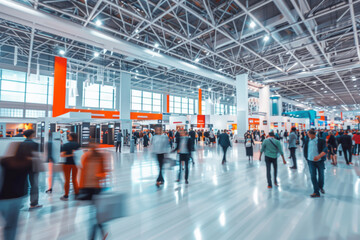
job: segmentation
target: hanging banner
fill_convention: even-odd
[[[197,115],[197,127],[200,128],[205,128],[205,115]]]

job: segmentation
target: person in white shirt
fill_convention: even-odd
[[[162,130],[161,127],[156,127],[155,130],[155,134],[151,139],[151,149],[152,153],[156,154],[159,165],[159,175],[156,181],[156,185],[159,187],[160,185],[164,184],[164,179],[162,174],[162,170],[164,162],[164,158],[165,154],[169,152],[169,141],[167,136],[162,134]]]

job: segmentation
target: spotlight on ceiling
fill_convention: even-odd
[[[61,49],[59,52],[60,55],[65,55],[65,51]]]
[[[198,63],[200,59],[198,57],[197,59],[196,57],[195,62]]]
[[[103,23],[99,20],[98,19],[95,23],[97,26],[101,26],[102,24]]]
[[[263,38],[264,42],[266,42],[270,39],[268,35],[264,36],[264,40]]]
[[[94,57],[98,57],[99,55],[99,53],[98,52],[94,52]]]
[[[255,28],[256,25],[255,22],[251,21],[249,25],[251,29],[252,27],[252,29]]]
[[[154,45],[155,48],[158,48],[159,46],[158,42],[157,44],[156,42]]]

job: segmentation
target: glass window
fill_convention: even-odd
[[[32,118],[45,117],[45,111],[43,110],[34,110],[26,109],[25,113],[25,117],[28,118]]]
[[[100,91],[100,108],[106,108],[113,109],[114,107],[114,102],[113,100],[115,91],[113,86],[103,85],[105,86],[101,86]]]
[[[142,96],[142,92],[137,90],[132,90],[132,96],[142,97],[140,96]]]
[[[99,108],[99,93],[100,85],[98,84],[93,84],[89,86],[85,87],[85,83],[84,82],[83,93],[83,103],[84,107]],[[77,82],[75,81],[74,81],[75,83]],[[70,103],[69,104],[70,106]]]
[[[18,117],[22,118],[23,116],[23,109],[6,108],[0,108],[0,116],[3,117]]]
[[[143,91],[143,98],[150,98],[151,100],[152,97],[152,93],[150,92]]]
[[[36,75],[32,74],[31,73],[30,78],[29,77],[26,86],[26,102],[33,103],[46,104],[48,96],[47,97],[48,87],[48,77],[44,76],[40,76],[38,80]]]
[[[25,72],[21,72],[10,70],[3,69],[2,72],[2,79],[18,81],[19,82],[25,82],[26,77],[26,73]]]
[[[189,99],[189,114],[194,114],[194,100],[193,99]]]

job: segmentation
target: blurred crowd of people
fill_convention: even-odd
[[[76,200],[91,200],[94,194],[99,194],[104,185],[103,181],[106,177],[109,171],[108,154],[101,151],[95,143],[91,143],[86,146],[82,147],[80,157],[76,159],[76,151],[79,151],[81,147],[76,141],[77,137],[75,133],[68,133],[66,141],[62,141],[60,153],[63,161],[59,162],[55,162],[52,152],[52,144],[49,140],[47,152],[41,152],[40,145],[33,140],[35,136],[35,131],[30,129],[23,132],[25,140],[21,142],[12,142],[8,148],[6,156],[1,159],[0,164],[1,177],[0,180],[0,212],[6,222],[3,231],[3,239],[12,240],[16,238],[17,226],[20,211],[28,194],[30,195],[30,203],[29,210],[31,211],[43,207],[39,203],[39,173],[48,171],[49,179],[49,188],[46,193],[51,194],[53,191],[52,187],[55,173],[62,170],[64,179],[64,194],[60,200],[69,201],[70,182],[72,182]]]
[[[26,140],[20,142],[14,142],[0,162],[2,179],[0,179],[0,211],[5,220],[4,239],[15,240],[19,213],[27,195],[30,195],[29,211],[43,207],[39,202],[39,173],[47,170],[48,178],[48,187],[45,193],[52,194],[55,178],[60,179],[63,186],[63,193],[61,200],[66,201],[70,199],[81,200],[92,200],[95,195],[99,195],[102,191],[111,168],[110,163],[111,151],[104,151],[94,142],[82,147],[77,141],[79,137],[74,133],[61,133],[60,161],[55,160],[51,134],[45,153],[41,152],[39,144],[33,140],[35,133],[32,129],[22,133]],[[324,173],[326,158],[334,167],[338,165],[338,156],[343,154],[347,165],[352,165],[352,156],[360,154],[360,132],[347,130],[316,130],[300,131],[294,127],[289,131],[271,131],[267,134],[263,131],[255,130],[245,132],[243,140],[246,154],[249,162],[254,160],[254,145],[261,144],[259,152],[259,161],[265,155],[267,183],[269,189],[279,185],[277,174],[278,167],[277,162],[278,157],[281,156],[283,163],[287,164],[284,154],[283,145],[289,149],[289,157],[292,161],[291,169],[295,171],[298,167],[296,151],[302,148],[304,158],[308,165],[314,191],[311,197],[320,197],[320,194],[325,194],[324,186],[325,184]],[[164,131],[162,127],[156,127],[155,129],[146,131],[134,131],[132,135],[135,144],[145,148],[150,147],[149,151],[153,153],[158,163],[159,173],[156,179],[156,186],[160,188],[166,182],[163,173],[165,163],[169,163],[173,166],[178,166],[178,172],[176,182],[180,182],[184,174],[185,184],[189,184],[189,163],[195,164],[193,153],[197,149],[198,143],[203,142],[203,145],[211,147],[217,144],[223,151],[221,164],[227,164],[227,152],[239,139],[230,130],[207,130],[181,129]],[[128,136],[124,136],[120,130],[116,133],[114,150],[120,153],[122,144]],[[168,154],[177,153],[176,159],[171,159]],[[70,196],[71,183],[73,188],[74,197]],[[59,170],[62,174],[60,178]],[[273,177],[271,173],[273,168]]]

